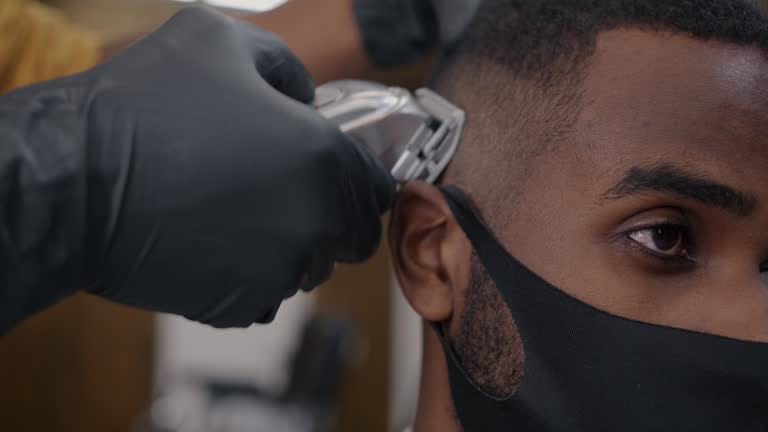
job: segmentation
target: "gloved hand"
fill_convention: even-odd
[[[32,133],[41,141],[28,145],[27,154],[55,154],[61,159],[27,191],[39,191],[26,202],[42,204],[36,210],[52,215],[29,231],[37,216],[26,221],[25,232],[33,239],[45,237],[34,232],[55,229],[63,218],[72,225],[44,243],[35,267],[50,279],[20,276],[19,280],[37,280],[38,292],[50,292],[53,285],[67,285],[60,275],[85,275],[88,291],[124,304],[183,315],[193,320],[224,327],[271,321],[280,302],[301,288],[309,289],[328,279],[335,261],[361,262],[374,252],[380,237],[380,214],[390,207],[395,185],[387,172],[364,149],[303,103],[312,100],[315,91],[307,71],[278,38],[257,28],[206,9],[190,8],[179,13],[160,29],[112,59],[83,74],[32,87],[11,95],[11,100],[22,101],[37,97],[37,105],[62,103],[83,118],[82,128],[65,128],[68,134]],[[60,189],[55,198],[45,181],[56,181],[55,174],[73,174],[78,192],[64,191],[69,197],[83,197],[83,202],[57,215],[51,202],[62,202]],[[61,147],[81,129],[83,144]],[[76,211],[82,211],[88,224],[79,231]],[[51,256],[81,253],[78,258],[50,261]],[[59,143],[53,153],[42,138]],[[78,152],[83,153],[83,172],[78,172]],[[71,271],[74,262],[83,270]]]
[[[372,60],[379,66],[395,66],[410,62],[439,47],[446,47],[456,42],[470,23],[481,0],[353,0],[353,8],[359,23],[364,45]]]

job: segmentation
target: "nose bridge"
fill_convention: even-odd
[[[707,321],[708,332],[719,334],[740,339],[754,340],[768,342],[768,278],[760,274],[758,267],[753,260],[741,258],[711,266],[703,288],[713,300],[710,304]]]

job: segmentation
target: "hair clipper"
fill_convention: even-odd
[[[413,95],[403,88],[391,87],[372,82],[352,80],[342,80],[328,83],[317,87],[314,105],[321,115],[338,125],[341,130],[362,142],[390,171],[396,182],[403,183],[414,180],[423,180],[431,183],[437,180],[455,153],[465,121],[465,113],[437,94],[425,88],[417,90]]]

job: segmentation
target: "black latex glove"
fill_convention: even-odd
[[[273,35],[210,10],[191,8],[179,13],[157,31],[109,61],[85,73],[31,87],[0,98],[0,172],[2,176],[0,230],[0,333],[24,316],[82,288],[120,303],[176,314],[217,326],[243,326],[271,320],[278,304],[301,288],[312,288],[328,278],[335,261],[362,261],[372,254],[380,239],[380,214],[390,206],[395,186],[388,173],[359,146],[303,103],[312,100],[314,87],[306,70],[282,42]]]

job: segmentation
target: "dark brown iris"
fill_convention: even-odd
[[[674,248],[679,244],[681,237],[681,231],[679,227],[671,226],[659,226],[652,229],[652,238],[654,246],[661,251],[668,251]]]

